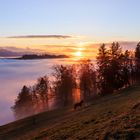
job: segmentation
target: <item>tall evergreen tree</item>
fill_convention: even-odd
[[[99,54],[98,52],[97,62],[98,68],[97,70],[98,74],[98,78],[99,88],[102,94],[111,93],[115,90],[119,90],[118,89],[123,87],[126,83],[126,81],[128,82],[128,78],[127,71],[128,69],[123,66],[124,61],[123,60],[124,57],[123,56],[122,49],[119,44],[118,42],[113,42],[109,49],[108,50],[106,49],[104,43],[99,49]],[[126,72],[126,75],[124,75],[124,72]],[[125,80],[123,79],[126,78],[127,80]]]
[[[140,41],[137,45],[136,49],[135,50],[135,57],[138,59],[140,59]]]
[[[136,71],[136,75],[138,82],[140,79],[140,41],[137,45],[137,46],[135,50],[135,59]]]
[[[16,98],[15,104],[12,108],[14,112],[15,116],[17,119],[27,116],[32,115],[34,112],[33,108],[32,97],[30,93],[30,89],[26,86],[23,86],[23,87],[21,91],[18,95],[17,100]]]
[[[122,49],[117,41],[116,43],[113,42],[109,50],[109,54],[110,64],[109,63],[110,67],[110,74],[108,76],[109,83],[112,84],[109,86],[111,86],[113,90],[118,90],[118,89],[123,87],[124,83],[123,78],[122,68],[123,70],[122,63]]]
[[[98,88],[99,89],[101,94],[106,94],[112,92],[112,88],[111,90],[108,80],[108,75],[110,74],[109,69],[109,53],[107,49],[106,48],[105,44],[102,44],[99,49],[98,55],[97,58],[97,72],[98,78],[97,76]]]
[[[130,53],[127,49],[122,56],[121,60],[122,58],[122,66],[123,68],[122,69],[123,81],[124,79],[123,83],[124,81],[124,86],[130,86],[131,82],[130,82],[132,78],[131,75],[132,77],[131,73],[133,72],[132,68],[133,69],[132,65],[132,61],[130,57]]]

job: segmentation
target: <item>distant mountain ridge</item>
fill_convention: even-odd
[[[32,53],[30,52],[23,52],[25,51],[21,52],[11,51],[12,50],[5,49],[1,48],[3,49],[0,49],[0,57],[18,57],[22,56],[26,54],[30,54]],[[32,52],[33,55],[35,53],[33,52]]]
[[[23,60],[30,59],[45,59],[49,58],[47,59],[58,58],[68,58],[68,56],[64,55],[59,55],[49,54],[45,53],[45,54],[38,53],[38,54],[35,52],[19,52],[13,51],[6,49],[2,49],[4,48],[0,49],[0,57],[5,57],[6,58],[11,57],[15,59],[25,59]]]
[[[16,52],[4,49],[0,49],[0,57],[14,57],[23,55],[23,53],[21,52]]]

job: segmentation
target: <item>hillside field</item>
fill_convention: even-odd
[[[103,97],[99,97],[93,100],[93,101],[90,105],[86,105],[79,109],[75,110],[71,107],[60,109],[55,110],[38,114],[6,125],[0,127],[0,140],[136,140],[140,140],[140,84],[137,85],[121,90],[113,94],[104,96]]]

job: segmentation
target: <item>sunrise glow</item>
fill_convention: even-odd
[[[139,125],[140,107],[140,19],[138,16],[140,13],[140,0],[1,0],[0,3],[0,140],[17,139],[38,139],[42,140],[47,139],[111,139],[140,139],[140,129]]]
[[[78,52],[75,52],[75,56],[80,57],[82,56],[82,54],[79,50]]]

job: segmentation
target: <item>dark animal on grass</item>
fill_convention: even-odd
[[[80,109],[83,105],[84,101],[82,100],[79,102],[74,104],[74,108],[75,110],[80,107]]]

